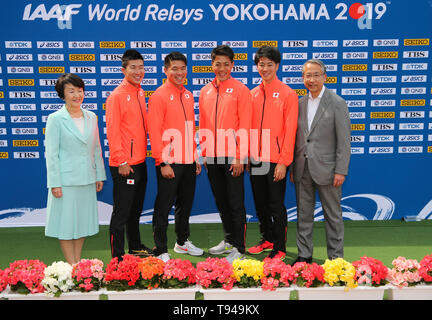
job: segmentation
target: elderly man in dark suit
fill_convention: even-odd
[[[295,183],[297,206],[297,237],[298,256],[295,262],[311,262],[313,251],[312,235],[313,231],[316,191],[318,191],[324,213],[328,259],[343,257],[344,235],[344,228],[341,205],[342,185],[348,172],[350,157],[350,137],[351,131],[349,114],[346,102],[336,94],[324,86],[327,77],[325,65],[320,60],[311,59],[304,64],[302,72],[305,87],[308,89],[309,93],[299,100],[299,114],[294,159],[291,174],[291,180]]]

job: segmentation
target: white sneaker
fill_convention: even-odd
[[[209,249],[208,252],[211,254],[216,254],[231,253],[233,249],[233,246],[229,243],[222,240],[219,244]]]
[[[168,253],[163,253],[156,257],[159,259],[160,259],[166,263],[167,261],[171,259],[170,254]]]
[[[199,256],[203,255],[204,251],[201,249],[192,244],[192,242],[188,240],[185,242],[183,246],[181,246],[176,243],[174,248],[174,252],[182,254],[188,254],[192,256]]]
[[[245,258],[244,254],[240,253],[237,248],[234,247],[232,250],[232,251],[226,258],[229,263],[232,264],[234,260],[238,259],[243,260]]]

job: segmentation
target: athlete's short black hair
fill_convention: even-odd
[[[281,59],[281,55],[279,51],[276,47],[269,46],[265,45],[267,46],[263,46],[258,49],[255,55],[254,61],[256,65],[258,64],[260,59],[264,57],[269,59],[278,64],[280,63]]]
[[[142,56],[137,50],[133,49],[129,49],[125,51],[122,57],[122,67],[125,68],[127,67],[129,61],[132,60],[139,60],[139,59],[144,61],[143,57]]]
[[[211,61],[214,61],[217,55],[218,56],[226,56],[230,59],[231,63],[234,59],[234,52],[229,46],[225,45],[219,45],[212,50],[211,55]]]
[[[171,61],[176,61],[178,60],[183,61],[187,66],[187,59],[185,55],[177,51],[173,51],[166,56],[164,60],[164,64],[165,68],[169,68],[171,64]]]

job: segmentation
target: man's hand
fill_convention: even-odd
[[[161,167],[161,175],[166,179],[171,179],[175,178],[175,176],[174,172],[172,168],[169,164],[164,165],[166,166]]]
[[[237,177],[241,175],[243,173],[244,169],[244,164],[241,164],[239,159],[234,159],[234,161],[231,165],[229,169],[229,172],[230,170],[233,177]]]
[[[132,168],[129,164],[126,164],[118,167],[118,171],[121,176],[125,177],[129,176],[130,173],[134,173],[133,169]]]
[[[286,170],[287,168],[284,164],[278,163],[275,168],[274,173],[274,180],[272,181],[276,182],[281,180],[285,178],[286,174]]]
[[[333,186],[335,187],[339,187],[340,186],[344,183],[345,179],[345,175],[335,173],[334,176]]]

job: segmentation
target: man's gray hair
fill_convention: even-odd
[[[325,65],[321,60],[317,59],[310,59],[306,61],[303,65],[302,70],[302,74],[304,74],[304,72],[306,64],[312,63],[317,64],[322,68],[323,74],[326,74],[326,69]]]

